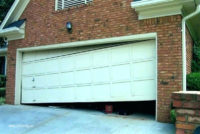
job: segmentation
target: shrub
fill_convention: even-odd
[[[5,98],[4,97],[0,97],[0,105],[4,104],[5,102]]]
[[[196,72],[198,73],[192,73],[187,75],[187,90],[192,91],[200,91],[200,73]]]
[[[5,92],[6,80],[6,76],[4,75],[0,75],[0,98],[6,97],[5,96]],[[1,99],[2,102],[4,99]]]
[[[175,109],[172,109],[170,112],[170,118],[172,123],[175,123],[176,121],[176,114]]]
[[[6,76],[4,75],[0,75],[0,88],[7,86],[6,85]]]
[[[0,97],[5,97],[5,88],[0,88]]]
[[[195,42],[193,49],[193,53],[192,68],[192,72],[200,72],[200,42],[196,43]]]

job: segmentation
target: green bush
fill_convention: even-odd
[[[5,102],[5,98],[4,97],[0,97],[0,105],[4,104]]]
[[[193,53],[192,68],[192,72],[200,72],[200,43],[196,43],[193,48]]]
[[[5,103],[5,92],[6,80],[6,76],[2,75],[0,75],[0,105]]]
[[[5,97],[5,88],[0,88],[0,97]]]
[[[194,73],[192,73],[187,75],[187,90],[192,91],[200,91],[200,73],[198,72]]]
[[[0,88],[7,86],[6,85],[6,76],[4,75],[0,75]]]
[[[170,118],[172,123],[175,123],[176,121],[176,114],[175,109],[172,109],[170,112]]]

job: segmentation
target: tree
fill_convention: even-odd
[[[9,10],[14,1],[15,0],[0,0],[0,23],[1,23]]]

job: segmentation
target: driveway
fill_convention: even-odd
[[[110,114],[108,115],[98,111],[78,110],[64,108],[50,107],[28,106],[21,105],[17,106],[9,105],[0,106],[0,133],[5,134],[174,134],[175,130],[174,125],[170,124],[163,123],[159,123],[154,120],[154,117],[142,115],[120,116],[122,115]]]

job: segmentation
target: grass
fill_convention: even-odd
[[[0,97],[0,105],[5,104],[5,98],[4,97]]]

